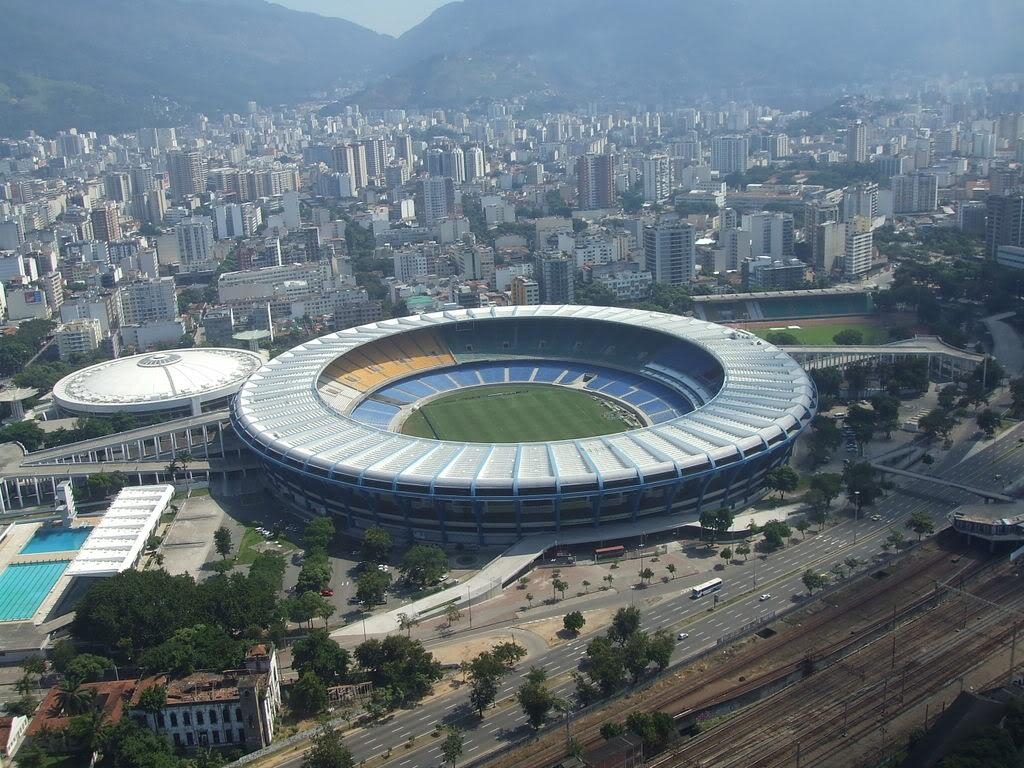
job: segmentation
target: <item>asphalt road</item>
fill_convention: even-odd
[[[762,559],[755,558],[716,573],[726,582],[718,595],[720,607],[711,612],[712,596],[691,600],[689,587],[707,579],[707,573],[631,593],[637,602],[663,592],[670,592],[656,605],[643,611],[643,629],[687,630],[689,637],[677,644],[672,663],[685,660],[714,645],[720,637],[736,631],[770,611],[780,611],[800,601],[805,590],[800,577],[809,566],[823,571],[851,556],[871,561],[892,528],[912,537],[903,524],[914,511],[926,511],[940,528],[954,506],[977,498],[921,480],[903,484],[857,520],[847,519],[799,544],[789,546]],[[345,740],[357,763],[392,751],[388,764],[402,768],[441,765],[441,739],[429,736],[436,723],[458,723],[464,730],[464,763],[528,737],[532,733],[513,697],[531,665],[546,669],[552,691],[571,699],[575,686],[568,674],[576,668],[594,634],[551,649],[510,673],[500,688],[496,705],[481,722],[468,706],[467,691],[397,712],[383,723],[351,733]],[[1008,479],[1024,475],[1024,445],[1016,441],[1024,432],[1022,424],[1010,435],[952,468],[964,453],[955,449],[931,467],[934,474],[955,475],[960,482],[999,491]],[[626,594],[604,593],[586,604],[587,609],[626,603]],[[289,768],[300,765],[301,755],[279,763]],[[568,607],[553,606],[550,615],[561,615]],[[417,737],[411,749],[404,748],[410,736]],[[879,523],[868,519],[873,513],[883,516]],[[761,592],[774,595],[766,601],[759,600]]]

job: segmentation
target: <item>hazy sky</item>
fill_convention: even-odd
[[[376,31],[397,36],[426,18],[435,9],[450,0],[270,0],[281,5],[298,10],[314,12],[323,15],[340,17],[365,26]]]

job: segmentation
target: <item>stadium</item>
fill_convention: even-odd
[[[667,528],[696,520],[702,509],[744,505],[763,494],[765,472],[788,459],[794,441],[814,415],[817,397],[809,377],[790,356],[754,335],[699,320],[640,310],[574,306],[525,306],[462,310],[387,320],[334,333],[293,348],[266,364],[243,385],[232,405],[232,423],[239,436],[260,458],[274,491],[301,515],[333,514],[350,535],[377,524],[414,539],[500,545],[534,533],[554,533],[661,516]]]

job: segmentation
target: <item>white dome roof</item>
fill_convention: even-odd
[[[258,354],[247,351],[223,348],[194,348],[142,354],[100,363],[70,374],[59,381],[53,388],[53,396],[58,405],[71,411],[100,412],[135,411],[155,411],[181,407],[197,399],[207,401],[233,394],[249,376],[263,364]]]

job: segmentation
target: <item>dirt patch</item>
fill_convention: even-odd
[[[431,647],[431,652],[438,661],[445,665],[457,665],[465,660],[470,660],[482,652],[486,651],[503,642],[508,642],[509,636],[507,632],[502,634],[487,635],[453,642],[440,646]]]
[[[563,629],[563,617],[553,617],[522,624],[522,628],[527,629],[543,638],[549,647],[565,642],[569,639],[559,634]],[[579,634],[584,636],[603,629],[608,625],[616,609],[612,608],[603,608],[586,611],[582,611],[586,623]]]

